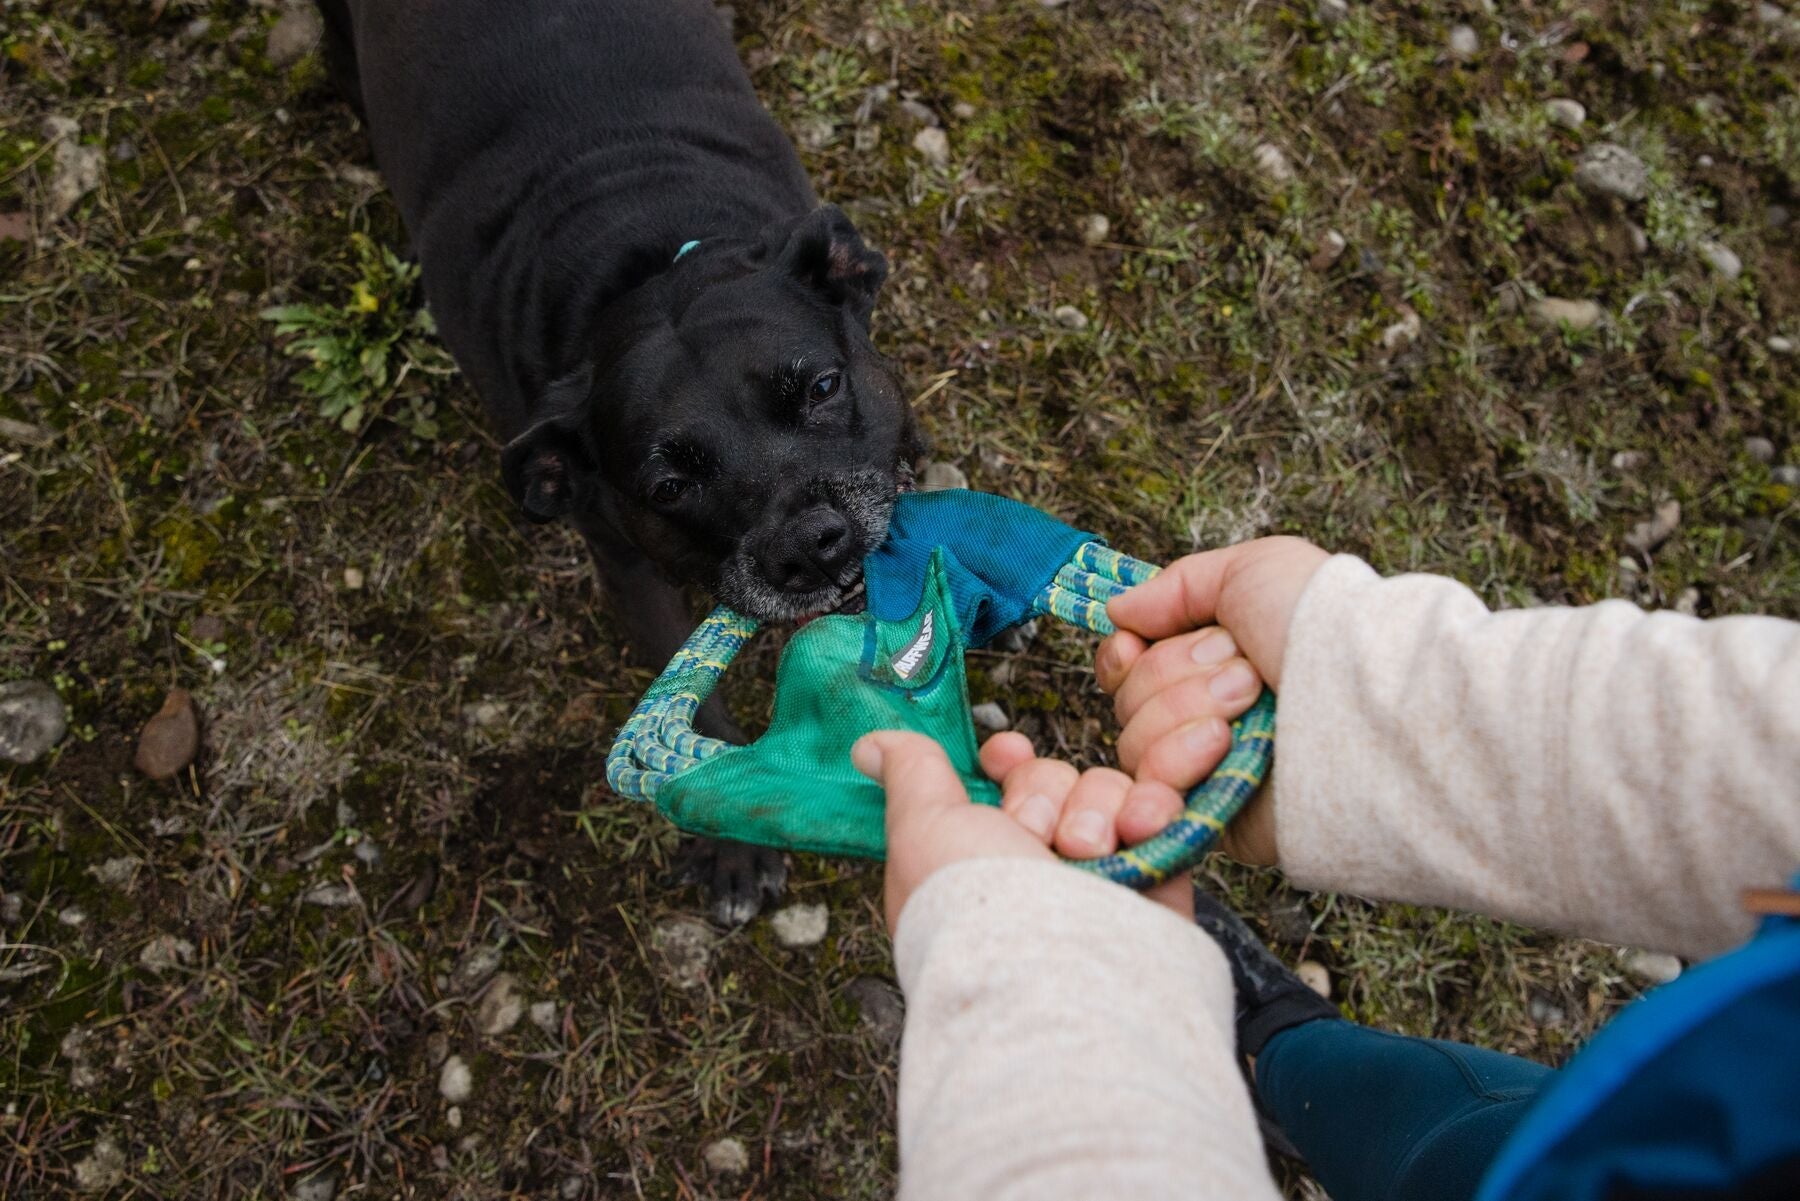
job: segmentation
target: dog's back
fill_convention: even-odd
[[[361,110],[423,269],[427,295],[445,340],[474,383],[501,437],[514,435],[548,380],[571,364],[574,346],[604,304],[665,264],[684,242],[711,232],[751,228],[806,213],[817,203],[790,143],[757,99],[722,23],[708,0],[351,0],[322,0],[339,84]]]

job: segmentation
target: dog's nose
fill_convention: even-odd
[[[832,508],[820,506],[796,516],[783,531],[770,541],[764,567],[770,582],[787,591],[806,592],[840,580],[853,555],[853,538],[847,521]]]

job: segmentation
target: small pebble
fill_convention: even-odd
[[[53,688],[39,681],[21,680],[0,685],[0,758],[21,765],[35,762],[59,742],[67,731],[67,712],[61,698]]]
[[[1560,1026],[1565,1022],[1567,1014],[1563,1007],[1541,996],[1533,995],[1528,1002],[1528,1013],[1532,1021],[1541,1026]]]
[[[1073,332],[1080,332],[1086,330],[1089,325],[1089,317],[1079,309],[1072,305],[1062,305],[1053,310],[1052,316],[1056,322],[1064,328]]]
[[[347,883],[337,882],[318,884],[302,895],[302,903],[325,908],[343,908],[358,905],[360,898],[356,890]]]
[[[1771,471],[1771,478],[1774,483],[1791,488],[1800,489],[1800,465],[1789,464],[1774,467]]]
[[[1569,98],[1555,98],[1546,102],[1544,107],[1547,116],[1553,123],[1569,129],[1578,129],[1585,123],[1586,113],[1584,106],[1577,101]]]
[[[952,463],[941,461],[934,461],[927,464],[921,474],[919,482],[919,491],[930,492],[967,489],[969,485],[966,475],[959,467]]]
[[[1679,977],[1683,969],[1680,960],[1673,955],[1636,949],[1627,956],[1625,963],[1626,970],[1640,981],[1655,986],[1669,983]]]
[[[1335,27],[1348,19],[1350,12],[1347,0],[1319,0],[1317,7],[1317,17],[1320,23],[1328,27]]]
[[[79,141],[80,127],[73,119],[57,116],[46,117],[43,123],[45,137],[53,146],[52,170],[48,190],[48,217],[53,223],[71,212],[82,198],[99,187],[104,173],[104,154],[99,147],[84,145]]]
[[[1660,547],[1673,535],[1679,526],[1681,518],[1681,506],[1678,500],[1670,500],[1658,505],[1650,519],[1635,524],[1625,539],[1627,546],[1643,554],[1648,554]]]
[[[795,904],[776,912],[770,919],[771,927],[779,944],[788,949],[801,949],[813,947],[825,939],[829,924],[829,908],[823,904]]]
[[[1448,49],[1451,57],[1459,61],[1467,61],[1473,59],[1480,50],[1479,36],[1471,26],[1459,23],[1450,30],[1448,38]]]
[[[1643,199],[1648,190],[1649,176],[1648,168],[1638,156],[1615,143],[1597,143],[1582,154],[1574,174],[1574,180],[1579,187],[1594,195],[1634,201]]]
[[[1310,960],[1303,960],[1296,966],[1295,973],[1300,980],[1323,998],[1330,999],[1331,985],[1328,970],[1320,963]]]
[[[750,1165],[749,1154],[740,1140],[728,1137],[720,1139],[710,1144],[704,1149],[703,1156],[709,1170],[720,1176],[738,1176],[747,1171]]]
[[[123,1181],[127,1168],[126,1154],[112,1135],[102,1135],[95,1143],[90,1154],[74,1164],[75,1186],[81,1192],[100,1193],[110,1191]]]
[[[88,916],[84,910],[76,906],[68,906],[58,912],[57,919],[61,924],[73,928],[78,928],[87,922]]]
[[[111,857],[100,864],[88,867],[85,872],[105,887],[128,890],[135,880],[143,861],[135,856]]]
[[[1768,338],[1765,344],[1768,350],[1779,355],[1791,355],[1795,353],[1796,345],[1795,341],[1787,336],[1775,335]]]
[[[1554,326],[1566,325],[1571,329],[1579,331],[1591,328],[1601,320],[1603,310],[1599,304],[1589,299],[1567,299],[1552,297],[1542,297],[1532,303],[1531,312],[1536,319],[1545,325]]]
[[[337,1173],[331,1169],[326,1169],[297,1182],[290,1194],[291,1201],[333,1201],[337,1193],[338,1183]]]
[[[354,566],[346,566],[343,572],[343,582],[346,589],[352,591],[359,591],[364,587],[365,581],[364,573],[358,568]]]
[[[449,984],[455,991],[464,994],[471,993],[496,973],[502,962],[502,953],[498,947],[482,943],[465,952],[451,971]]]
[[[140,735],[134,758],[134,767],[152,780],[167,780],[178,774],[193,762],[199,746],[199,726],[198,713],[191,694],[185,688],[170,689],[161,708],[146,724]]]
[[[1270,142],[1264,142],[1255,147],[1253,155],[1256,168],[1271,182],[1281,186],[1290,182],[1296,177],[1294,170],[1285,152],[1278,146]]]
[[[466,724],[478,728],[490,728],[502,724],[506,715],[506,707],[503,703],[491,700],[485,700],[468,704],[462,707],[461,714]]]
[[[1757,463],[1767,464],[1773,462],[1776,450],[1772,441],[1764,437],[1752,436],[1744,439],[1744,449],[1746,454]]]
[[[969,120],[974,118],[978,113],[976,106],[967,101],[957,101],[952,106],[952,113],[958,120]]]
[[[270,63],[278,68],[285,68],[292,65],[311,52],[322,36],[323,22],[316,8],[310,4],[291,6],[277,21],[268,34],[265,51]]]
[[[817,117],[801,123],[796,132],[796,139],[803,149],[815,151],[824,150],[836,139],[836,125],[829,118]]]
[[[1779,204],[1769,204],[1765,210],[1765,220],[1772,228],[1779,229],[1785,228],[1791,222],[1791,212],[1786,206]]]
[[[462,1114],[460,1106],[452,1105],[446,1110],[445,1119],[450,1129],[454,1131],[462,1129]]]
[[[1698,616],[1701,599],[1701,594],[1699,588],[1692,586],[1688,586],[1679,593],[1672,607],[1678,613],[1688,616]]]
[[[1644,466],[1648,459],[1647,453],[1640,450],[1625,450],[1614,453],[1610,461],[1612,467],[1617,471],[1624,473],[1634,472]]]
[[[1628,236],[1634,253],[1641,255],[1647,253],[1650,247],[1648,236],[1645,230],[1634,223],[1627,223]]]
[[[1107,242],[1111,233],[1111,226],[1109,218],[1103,214],[1093,213],[1084,218],[1081,223],[1080,236],[1085,245],[1096,246]]]
[[[1317,240],[1309,265],[1312,270],[1319,271],[1325,270],[1338,261],[1347,248],[1347,240],[1343,234],[1334,229],[1327,229]]]
[[[694,989],[704,984],[717,936],[709,926],[687,917],[669,917],[658,923],[652,930],[651,943],[660,955],[665,975],[669,982],[682,989]]]
[[[950,160],[950,148],[947,136],[943,129],[936,126],[926,126],[918,131],[912,140],[912,146],[930,165],[941,168],[947,166]]]
[[[1422,324],[1419,315],[1410,306],[1402,304],[1400,308],[1402,315],[1400,320],[1386,327],[1381,337],[1381,344],[1384,349],[1391,351],[1401,349],[1417,341],[1422,331]]]
[[[1697,249],[1702,258],[1727,280],[1734,281],[1740,277],[1743,269],[1742,261],[1736,253],[1721,243],[1713,240],[1699,242]]]
[[[547,1035],[554,1036],[560,1032],[561,1022],[558,1004],[553,1001],[540,1001],[532,1004],[529,1009],[529,1019],[534,1026]]]
[[[1010,729],[1011,723],[1004,709],[995,702],[985,702],[972,706],[971,717],[977,730],[987,733],[996,733]]]
[[[442,1097],[453,1105],[461,1104],[469,1099],[473,1092],[473,1078],[472,1071],[460,1055],[452,1055],[444,1061],[440,1071],[439,1090]]]
[[[898,108],[902,116],[915,123],[927,126],[936,126],[941,124],[937,114],[925,104],[913,99],[904,99],[899,103]]]
[[[518,992],[516,979],[509,973],[502,972],[493,977],[482,997],[476,1012],[477,1027],[485,1036],[498,1037],[509,1033],[523,1017],[525,1009],[525,998]]]
[[[857,1005],[860,1025],[871,1033],[877,1041],[890,1044],[898,1042],[902,1034],[904,1021],[904,1000],[899,991],[887,982],[872,976],[863,976],[856,979],[846,986],[845,995]]]

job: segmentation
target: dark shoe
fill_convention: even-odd
[[[1304,1159],[1258,1099],[1248,1058],[1257,1055],[1276,1033],[1308,1021],[1343,1018],[1334,1005],[1311,989],[1275,957],[1239,917],[1216,898],[1196,886],[1194,893],[1195,921],[1223,950],[1232,973],[1235,1003],[1234,1018],[1240,1062],[1249,1085],[1266,1145],[1272,1150],[1294,1159]]]

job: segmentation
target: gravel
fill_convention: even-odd
[[[989,733],[996,733],[1010,729],[1011,723],[1004,709],[995,702],[985,702],[972,706],[971,713],[973,723],[977,730]]]
[[[1329,999],[1331,995],[1331,983],[1328,970],[1321,964],[1312,960],[1304,960],[1297,965],[1295,972],[1299,979],[1322,997]]]
[[[677,916],[664,919],[652,929],[651,943],[661,957],[664,976],[669,982],[682,989],[695,989],[705,983],[717,937],[711,928],[691,918]]]
[[[1254,148],[1253,157],[1257,170],[1273,184],[1284,185],[1291,182],[1295,177],[1295,172],[1284,150],[1272,142],[1264,142]]]
[[[470,949],[461,957],[451,972],[450,983],[455,991],[466,994],[472,992],[491,977],[500,967],[502,960],[502,951],[494,945],[483,944]]]
[[[289,8],[270,30],[265,49],[269,61],[279,69],[291,66],[310,53],[319,42],[323,32],[323,22],[317,10],[310,4],[301,4]]]
[[[711,1142],[703,1151],[704,1160],[709,1170],[720,1176],[740,1176],[750,1168],[750,1158],[748,1152],[740,1140],[728,1137]]]
[[[477,1028],[488,1037],[503,1036],[515,1028],[523,1016],[526,1008],[525,998],[519,993],[516,978],[509,973],[502,972],[493,977],[482,996],[476,1011]]]
[[[32,679],[0,684],[0,758],[21,765],[35,762],[60,741],[67,731],[67,711],[59,695],[48,685]]]
[[[913,149],[932,166],[941,168],[947,166],[950,160],[950,148],[947,135],[943,129],[935,126],[927,126],[919,130],[912,140]]]
[[[1574,173],[1574,180],[1579,187],[1593,195],[1632,201],[1642,200],[1648,192],[1649,172],[1643,161],[1630,151],[1614,143],[1598,143],[1587,150],[1581,157]]]
[[[1597,324],[1603,315],[1602,307],[1593,300],[1544,297],[1534,301],[1531,306],[1531,313],[1539,322],[1552,327],[1566,325],[1573,330],[1586,330]]]
[[[1625,538],[1627,546],[1643,554],[1648,554],[1663,545],[1678,529],[1681,518],[1681,506],[1678,500],[1670,500],[1658,505],[1651,517],[1634,525]]]
[[[1756,462],[1766,464],[1773,462],[1776,453],[1776,449],[1772,441],[1764,437],[1752,436],[1744,439],[1744,449],[1746,454]]]
[[[473,1094],[473,1073],[460,1055],[451,1055],[444,1062],[440,1071],[438,1084],[440,1095],[448,1102],[454,1105],[466,1102]]]
[[[1628,954],[1625,961],[1626,970],[1641,982],[1654,986],[1668,983],[1679,977],[1683,969],[1679,958],[1668,954],[1637,949]]]
[[[1479,53],[1480,47],[1479,35],[1470,25],[1458,24],[1450,30],[1447,41],[1448,52],[1452,58],[1458,61],[1470,61]]]
[[[784,948],[801,949],[817,946],[825,938],[829,925],[829,911],[825,904],[796,904],[785,908],[772,915],[770,924],[777,940]]]
[[[1743,269],[1742,259],[1726,245],[1714,240],[1705,240],[1698,244],[1697,251],[1703,259],[1728,281],[1735,281],[1741,276]]]
[[[1053,319],[1062,327],[1073,332],[1080,332],[1086,330],[1089,325],[1089,317],[1078,308],[1072,305],[1061,305],[1053,310]]]
[[[1570,129],[1578,129],[1585,123],[1586,111],[1581,102],[1568,98],[1555,98],[1545,102],[1545,112],[1552,123]]]
[[[1093,213],[1083,219],[1080,226],[1080,237],[1087,246],[1097,246],[1108,241],[1111,234],[1111,224],[1109,218],[1103,214]]]
[[[942,461],[934,461],[927,464],[920,475],[919,488],[920,492],[932,492],[957,489],[968,489],[969,483],[966,474],[955,464]]]

